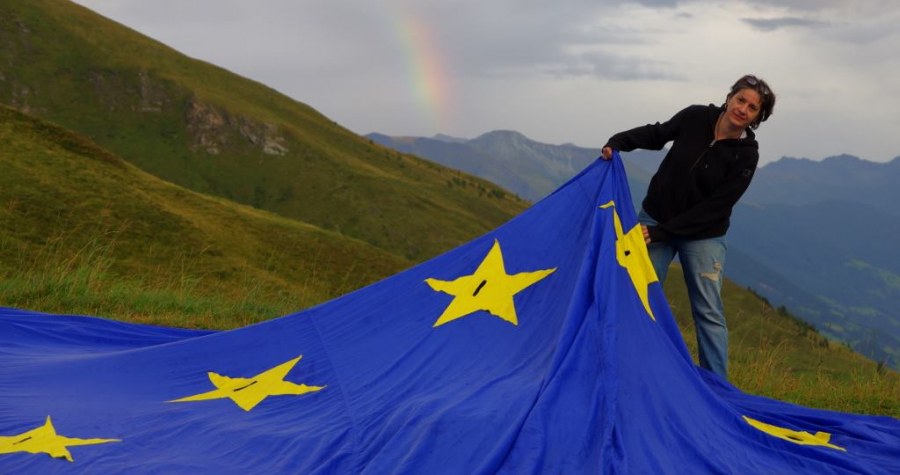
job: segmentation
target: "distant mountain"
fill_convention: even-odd
[[[851,343],[855,349],[879,361],[883,360],[895,367],[900,366],[900,254],[896,250],[896,236],[900,235],[900,219],[866,204],[843,201],[825,201],[802,206],[776,204],[757,206],[740,205],[736,207],[728,237],[730,249],[725,273],[738,283],[752,288],[775,304],[787,306],[793,313],[816,326],[823,334]]]
[[[458,139],[451,141],[443,139],[416,137],[392,137],[375,133],[365,136],[375,142],[405,153],[413,154],[447,166],[465,171],[489,180],[531,201],[540,200],[576,174],[599,156],[601,150],[578,147],[570,144],[554,145],[534,141],[516,131],[498,131],[489,132],[471,140]],[[643,196],[651,173],[634,164],[660,164],[663,152],[637,151],[629,154],[626,163],[634,196]]]
[[[413,261],[425,259],[484,233],[519,213],[527,205],[491,183],[374,145],[311,108],[264,85],[187,56],[68,0],[0,0],[0,103],[76,131],[147,172],[194,191],[215,195],[357,238]]]
[[[887,163],[878,163],[843,154],[818,161],[786,157],[760,168],[741,204],[736,208],[729,240],[736,247],[752,254],[758,265],[739,263],[731,267],[730,277],[754,289],[774,303],[786,306],[799,316],[814,324],[825,334],[850,343],[863,354],[900,368],[900,253],[896,252],[895,238],[900,232],[900,186],[900,156]]]
[[[900,185],[900,156],[887,163],[876,163],[845,154],[826,158],[821,161],[786,157],[762,167],[758,170],[753,184],[745,196],[745,201],[766,204],[776,203],[798,205],[807,205],[824,201],[837,200],[867,204],[896,217],[900,215]]]
[[[442,134],[437,134],[432,137],[432,139],[451,143],[464,143],[468,141],[468,139],[453,137],[448,135]]]

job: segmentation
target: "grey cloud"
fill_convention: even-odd
[[[884,40],[898,34],[896,24],[900,17],[900,10],[892,11],[888,10],[876,15],[846,15],[832,14],[833,20],[825,21],[799,17],[759,18],[743,18],[742,21],[759,31],[768,32],[786,28],[799,28],[806,29],[823,38],[842,44],[866,45]]]
[[[894,26],[886,28],[858,29],[845,29],[833,32],[828,35],[828,38],[836,41],[850,43],[857,45],[865,45],[878,42],[887,38],[897,35],[897,31]]]
[[[819,27],[828,26],[830,23],[810,19],[795,17],[783,17],[779,18],[744,18],[741,20],[759,31],[770,32],[781,28],[790,27]]]
[[[750,0],[747,2],[764,7],[772,7],[785,8],[796,11],[818,12],[827,9],[845,9],[858,11],[866,3],[873,4],[877,4],[879,9],[889,8],[894,0],[867,0],[863,3],[858,0]]]
[[[900,19],[900,10],[892,15],[887,14],[876,17],[853,21],[847,20],[823,32],[823,36],[835,42],[853,44],[858,46],[874,44],[898,35],[897,23]],[[896,58],[895,47],[890,47],[891,51],[884,59]],[[874,56],[867,59],[875,60]]]
[[[640,45],[653,43],[649,38],[651,38],[652,32],[638,30],[634,28],[624,27],[616,25],[611,27],[595,27],[577,29],[567,32],[561,39],[569,44],[582,45]]]
[[[651,80],[680,81],[687,80],[684,76],[673,71],[672,67],[668,64],[639,57],[618,55],[600,51],[596,51],[582,54],[572,58],[572,62],[562,67],[551,69],[549,73],[558,76],[591,76],[603,79],[618,81]]]
[[[594,2],[579,0],[567,0],[551,4],[544,2],[529,3],[529,8],[522,8],[521,2],[513,0],[478,2],[478,6],[448,9],[444,4],[420,6],[422,13],[438,21],[436,29],[444,32],[441,42],[458,73],[481,77],[532,76],[550,73],[556,76],[593,76],[601,78],[621,80],[640,79],[682,79],[662,63],[625,59],[612,55],[603,56],[602,60],[614,65],[608,68],[595,68],[594,64],[602,62],[597,53],[582,53],[587,48],[601,46],[657,44],[661,32],[609,22],[607,18],[614,18],[619,2]],[[676,2],[649,2],[657,5]]]
[[[759,7],[761,11],[769,10],[773,7],[780,10],[787,10],[795,12],[812,13],[820,13],[824,12],[835,15],[835,18],[839,18],[843,15],[851,14],[861,14],[865,15],[900,11],[900,3],[895,0],[867,0],[863,1],[855,0],[743,0],[743,3]],[[696,4],[722,4],[722,0],[608,0],[604,2],[613,5],[620,5],[630,3],[652,8],[673,9],[683,5]]]
[[[135,1],[77,0],[82,4],[154,37],[188,55],[206,60],[244,74],[255,69],[295,69],[301,64],[316,70],[336,70],[348,74],[364,68],[378,67],[385,60],[378,57],[377,50],[393,40],[383,33],[387,21],[379,22],[377,5],[355,5],[339,0],[313,5],[314,1],[268,0],[265,8],[250,2],[215,0],[173,0]],[[340,28],[353,34],[335,34]]]
[[[633,0],[630,2],[626,2],[624,1],[619,3],[636,3],[647,7],[668,8],[674,8],[682,4],[689,3],[697,0]]]
[[[446,57],[462,73],[477,76],[489,76],[508,71],[534,71],[542,65],[557,64],[564,60],[567,44],[595,44],[608,38],[598,31],[586,30],[582,26],[602,16],[603,6],[580,6],[576,8],[565,2],[561,5],[534,4],[531,8],[522,9],[513,2],[483,2],[479,5],[468,8],[443,9],[439,6],[421,9],[422,15],[432,20],[441,45],[445,48]]]

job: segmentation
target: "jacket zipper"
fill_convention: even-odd
[[[693,164],[689,170],[690,174],[696,166],[700,161],[706,154],[715,144],[716,142],[715,137],[711,143],[710,141],[709,147],[702,152]]]

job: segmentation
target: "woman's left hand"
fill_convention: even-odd
[[[612,158],[613,150],[610,146],[606,146],[602,148],[601,153],[601,158],[604,160],[609,160]]]
[[[647,226],[642,224],[641,226],[645,241],[646,244],[650,244],[651,240]]]

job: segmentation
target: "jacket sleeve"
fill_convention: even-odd
[[[651,241],[664,241],[679,237],[693,235],[703,230],[714,223],[730,218],[733,208],[750,184],[758,163],[759,156],[758,151],[754,151],[743,159],[735,163],[719,185],[709,196],[681,214],[667,221],[656,226],[648,227]]]
[[[662,124],[658,122],[635,128],[615,134],[608,140],[606,145],[617,151],[627,152],[638,149],[660,150],[669,142],[675,139],[678,135],[680,129],[685,120],[685,116],[689,114],[691,106],[679,112],[668,121]]]

